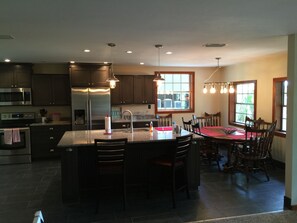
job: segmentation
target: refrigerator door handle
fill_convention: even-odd
[[[89,100],[87,100],[86,103],[86,119],[87,131],[89,128]]]
[[[91,115],[92,107],[92,102],[93,101],[89,100],[89,118],[90,126],[90,130],[92,130],[92,113]]]

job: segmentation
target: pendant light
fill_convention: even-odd
[[[158,50],[158,70],[156,74],[156,76],[153,80],[155,83],[156,81],[157,86],[163,82],[165,81],[165,79],[161,77],[160,72],[160,49],[164,46],[160,44],[156,44],[155,46]]]
[[[107,44],[110,48],[111,46],[111,57],[112,61],[111,64],[111,68],[110,72],[109,77],[106,81],[107,82],[109,82],[110,88],[113,89],[116,87],[116,82],[119,82],[119,78],[118,80],[114,75],[113,70],[113,63],[112,48],[116,46],[114,43],[109,43]]]
[[[232,82],[209,82],[209,81],[216,72],[221,68],[219,64],[220,57],[218,57],[214,59],[218,60],[217,61],[217,67],[215,71],[204,81],[203,93],[206,94],[208,93],[208,87],[209,89],[209,93],[214,94],[217,92],[216,86],[218,88],[220,88],[220,91],[218,91],[222,94],[231,93],[231,94],[235,92],[235,90],[233,86]]]

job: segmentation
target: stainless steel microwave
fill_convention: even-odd
[[[31,88],[0,88],[0,106],[15,105],[32,105],[32,99]]]

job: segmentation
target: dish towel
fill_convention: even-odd
[[[20,138],[20,132],[19,128],[16,128],[12,129],[12,143],[19,143],[21,141]]]
[[[12,129],[4,129],[4,144],[8,144],[11,145],[12,143],[12,137],[13,139],[12,134]]]

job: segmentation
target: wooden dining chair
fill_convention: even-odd
[[[235,170],[242,171],[246,176],[247,182],[249,182],[249,175],[257,171],[263,171],[265,174],[268,182],[270,179],[266,167],[266,162],[269,155],[269,151],[271,143],[273,140],[275,130],[277,121],[275,121],[266,129],[262,129],[255,127],[246,126],[246,140],[241,147],[238,147],[235,153],[235,160],[234,166]]]
[[[187,170],[187,164],[188,154],[191,147],[192,141],[192,134],[183,136],[177,137],[176,136],[175,145],[168,154],[164,155],[154,158],[149,161],[149,168],[147,182],[147,196],[150,197],[150,183],[151,185],[150,174],[152,173],[151,168],[154,167],[161,168],[169,171],[171,182],[172,203],[174,209],[176,206],[176,193],[177,191],[185,189],[188,198],[190,198],[189,189]],[[183,184],[176,188],[176,178],[178,171],[183,171],[179,173],[181,173],[183,177]]]
[[[199,127],[201,128],[203,127],[212,126],[212,120],[211,116],[205,116],[197,117],[196,115],[192,115],[192,120],[193,124],[199,123]]]
[[[187,121],[186,122],[182,116],[183,129],[188,130],[186,131],[192,132],[192,120]]]
[[[94,139],[97,156],[97,163],[96,169],[97,175],[96,180],[97,202],[96,211],[98,211],[98,202],[100,198],[99,193],[99,188],[102,184],[100,178],[107,175],[117,175],[121,176],[122,189],[123,199],[123,209],[126,210],[126,157],[125,159],[127,144],[127,138],[121,138],[117,139]]]
[[[172,126],[172,114],[167,114],[169,115],[160,116],[162,115],[156,115],[156,117],[158,121],[158,127],[168,126]]]
[[[261,117],[255,120],[250,118],[247,116],[246,115],[245,122],[245,130],[248,127],[252,127],[258,129],[264,129],[268,130],[273,123],[269,122],[267,122],[263,119]],[[269,150],[269,156],[267,157],[267,161],[269,161],[274,167],[274,164],[272,154],[272,149],[273,137],[271,143],[270,141]]]
[[[201,160],[200,158],[202,164],[206,163],[209,166],[211,166],[212,162],[215,162],[217,166],[219,171],[221,171],[220,162],[222,156],[219,152],[219,149],[218,144],[212,141],[211,138],[207,137],[204,136],[203,140],[199,140],[200,156]],[[193,133],[200,135],[201,135],[201,131],[199,123],[197,123],[192,125],[192,129]]]
[[[211,125],[214,126],[221,126],[221,112],[219,112],[212,114],[205,112],[205,116],[207,117],[211,117]]]

